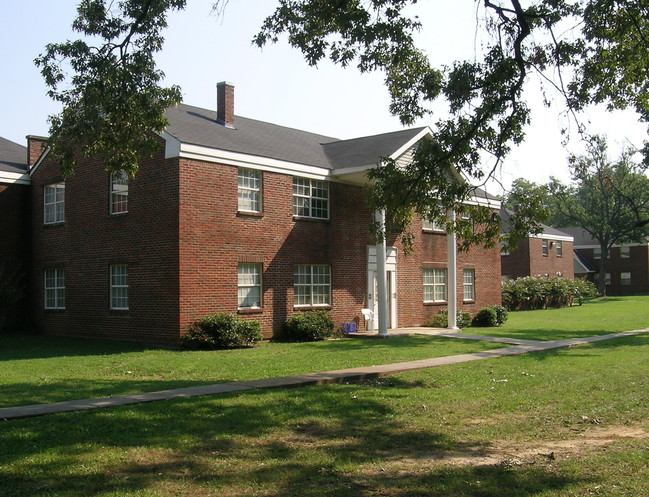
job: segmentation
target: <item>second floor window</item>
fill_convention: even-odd
[[[544,256],[548,256],[549,252],[548,240],[546,239],[542,239],[542,255]]]
[[[111,187],[110,210],[111,214],[119,214],[128,212],[128,194],[129,184],[128,175],[123,172],[119,173],[115,173],[111,175]]]
[[[562,241],[556,241],[556,257],[560,258],[563,256]]]
[[[624,246],[620,247],[620,258],[625,259],[631,258],[630,257],[630,247],[628,246]]]
[[[445,231],[445,226],[441,223],[437,221],[433,220],[423,220],[422,223],[422,229],[426,231],[436,231],[441,232]]]
[[[325,181],[294,177],[293,180],[293,216],[322,219],[329,219],[329,189],[328,185]]]
[[[44,224],[50,224],[61,223],[65,221],[65,183],[58,183],[56,184],[46,185],[44,188]]]
[[[238,211],[259,213],[262,209],[262,180],[260,171],[240,168],[238,171]]]

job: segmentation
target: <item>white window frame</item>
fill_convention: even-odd
[[[623,286],[630,286],[632,283],[632,277],[631,272],[621,272],[620,275],[620,284]]]
[[[424,231],[441,232],[445,232],[445,227],[444,225],[440,225],[437,221],[429,219],[425,219],[423,220],[422,221],[422,230]]]
[[[65,309],[65,270],[62,268],[48,268],[44,270],[44,309]]]
[[[237,176],[238,206],[238,211],[243,212],[262,213],[262,197],[263,193],[262,172],[257,170],[245,168],[239,168]]]
[[[129,310],[129,266],[126,264],[115,264],[110,266],[110,310]]]
[[[556,257],[558,258],[562,258],[563,256],[563,247],[562,242],[561,240],[557,240],[555,243],[556,251]]]
[[[65,222],[65,182],[44,185],[43,196],[43,220],[45,225],[61,223]]]
[[[325,219],[329,219],[329,183],[323,180],[317,180],[299,177],[293,177],[293,216],[300,218]]]
[[[475,301],[475,269],[463,269],[463,301]]]
[[[294,269],[294,307],[306,307],[331,306],[331,269],[329,265],[296,265]]]
[[[238,309],[258,309],[262,308],[262,263],[239,263],[237,271],[238,281],[237,285],[238,293]]]
[[[448,273],[446,268],[424,268],[423,273],[423,294],[425,303],[429,303],[446,302],[448,299]]]
[[[128,212],[129,179],[128,175],[124,172],[114,173],[110,175],[110,214],[114,215],[119,214],[124,214]]]
[[[601,247],[597,247],[593,248],[593,258],[596,260],[601,259]]]
[[[629,259],[630,257],[630,246],[620,246],[620,258],[623,259]]]
[[[549,254],[549,243],[548,239],[543,239],[541,240],[542,246],[542,256],[547,257]]]

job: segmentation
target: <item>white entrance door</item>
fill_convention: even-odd
[[[388,319],[387,328],[392,329],[397,327],[396,259],[397,249],[393,247],[388,247],[386,257],[386,284]],[[368,308],[373,311],[372,317],[368,322],[368,330],[374,330],[378,329],[378,288],[377,275],[376,246],[368,246],[368,268],[367,289],[368,287],[367,300]]]

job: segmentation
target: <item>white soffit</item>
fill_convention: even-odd
[[[31,181],[30,182],[30,177],[29,173],[16,173],[0,171],[0,183],[6,184],[10,184],[29,185]]]

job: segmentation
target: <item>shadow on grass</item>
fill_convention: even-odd
[[[575,477],[563,476],[552,468],[523,466],[508,468],[502,466],[466,467],[443,466],[425,463],[431,454],[443,454],[449,450],[474,452],[488,449],[488,445],[463,441],[439,431],[421,429],[418,424],[405,423],[396,406],[398,396],[390,397],[391,389],[376,391],[370,396],[357,386],[349,385],[334,389],[316,387],[297,390],[260,391],[217,398],[187,399],[138,406],[1,423],[0,477],[3,497],[59,495],[203,495],[344,496],[394,495],[402,496],[530,497],[584,482]],[[403,460],[414,461],[400,468]]]

